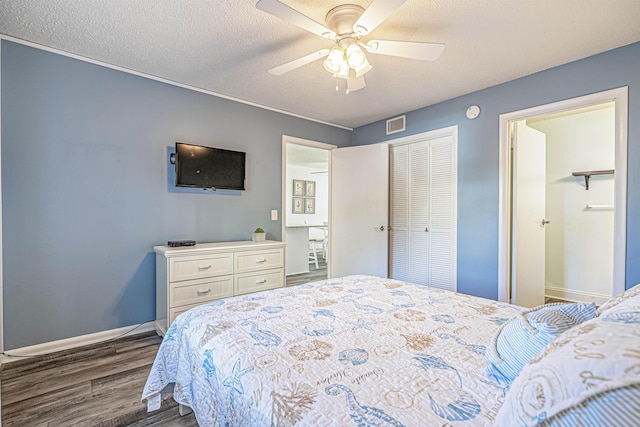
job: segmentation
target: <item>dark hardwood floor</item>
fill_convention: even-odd
[[[318,262],[319,268],[317,269],[315,268],[315,264],[311,263],[309,265],[309,273],[298,274],[296,275],[291,275],[286,277],[286,286],[289,286],[327,279],[327,264],[326,260],[322,256],[320,253],[318,257]]]
[[[164,400],[160,410],[150,413],[146,413],[146,405],[140,401],[142,390],[161,341],[154,331],[102,343],[61,352],[13,361],[3,364],[0,372],[2,412],[2,425],[6,427],[17,426],[98,426],[103,427],[126,426],[197,426],[194,415],[179,417],[177,404],[170,397]]]
[[[179,416],[177,405],[170,395],[164,400],[161,409],[152,413],[147,413],[145,404],[140,401],[143,388],[162,338],[150,332],[47,355],[15,360],[0,366],[1,401],[1,412],[2,426],[9,427],[91,426],[110,427],[120,426],[141,427],[157,427],[161,426],[182,427],[198,426],[194,415]],[[321,257],[318,270],[311,264],[309,273],[288,276],[286,282],[289,286],[327,278],[327,263]]]
[[[571,301],[569,301],[552,297],[545,296],[545,304],[554,303],[571,303]]]

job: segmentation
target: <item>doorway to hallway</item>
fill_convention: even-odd
[[[315,280],[327,279],[327,239],[329,223],[329,200],[330,196],[329,173],[330,152],[336,146],[292,137],[283,136],[283,235],[286,242],[286,268],[287,286]]]

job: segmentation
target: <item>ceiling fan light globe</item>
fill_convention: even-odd
[[[342,65],[344,62],[344,54],[342,50],[338,47],[334,47],[330,52],[327,58],[323,63],[324,66],[327,71],[333,74],[338,73],[342,67]]]
[[[358,67],[353,67],[356,77],[361,77],[373,68],[370,64],[366,58],[365,59],[363,64],[362,64]]]
[[[332,48],[328,55],[327,59],[332,61],[336,63],[342,62],[344,59],[344,51],[339,47],[337,46]]]
[[[339,71],[333,74],[334,76],[339,78],[348,79],[349,77],[349,67],[347,63],[343,61],[342,62]]]
[[[338,72],[339,70],[339,66],[336,64],[327,59],[323,63],[324,68],[328,71],[328,72],[333,74]]]
[[[353,43],[348,46],[346,50],[347,61],[350,67],[354,69],[363,65],[367,60],[365,55],[361,48],[357,44]]]

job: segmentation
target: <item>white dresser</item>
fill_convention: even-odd
[[[203,243],[188,247],[179,247],[157,246],[153,248],[156,253],[156,329],[159,334],[164,336],[169,326],[178,315],[194,307],[217,299],[285,286],[284,265],[284,251],[285,243],[274,241],[255,242],[249,241]]]

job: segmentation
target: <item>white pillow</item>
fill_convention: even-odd
[[[622,323],[598,317],[581,324],[560,335],[527,365],[513,382],[497,415],[496,426],[508,427],[528,425],[561,426],[589,425],[606,426],[640,426],[640,323]]]
[[[608,300],[598,308],[596,312],[596,316],[600,316],[601,314],[634,297],[640,295],[640,284],[639,284],[631,288],[618,295],[613,297]]]

